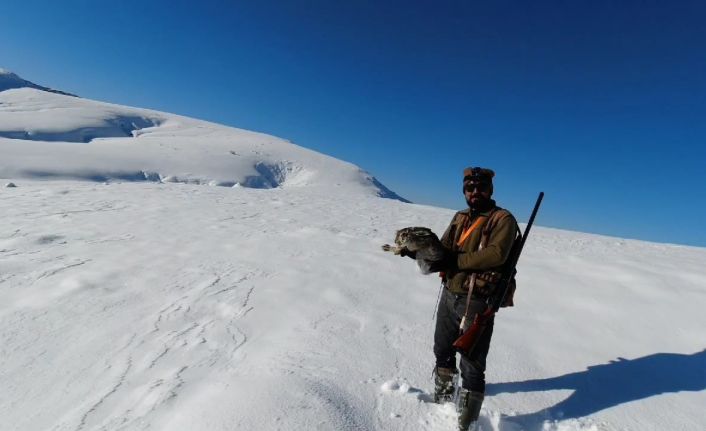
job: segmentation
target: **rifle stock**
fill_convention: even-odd
[[[486,328],[490,319],[493,317],[505,300],[508,293],[511,278],[514,276],[516,266],[528,235],[533,224],[540,205],[543,199],[544,193],[540,192],[530,218],[520,241],[512,250],[508,259],[501,272],[502,275],[495,292],[488,300],[488,304],[486,310],[477,314],[469,328],[453,343],[453,347],[460,353],[467,356],[472,353]]]
[[[453,343],[453,347],[458,351],[465,354],[470,354],[475,348],[487,326],[488,322],[495,312],[490,306],[482,313],[476,314],[472,323],[468,329]]]

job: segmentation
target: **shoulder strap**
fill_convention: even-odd
[[[503,211],[499,209],[493,209],[488,217],[483,216],[478,218],[477,222],[480,222],[482,218],[485,222],[481,234],[481,239],[478,250],[481,250],[486,247],[490,231],[500,218],[509,214],[507,211]],[[471,299],[475,285],[477,273],[473,272],[469,283],[469,287],[466,300],[466,305],[464,313],[461,323],[461,331],[464,333],[470,323],[470,305]]]
[[[457,246],[461,246],[475,229],[483,223],[486,219],[487,218],[483,216],[479,216],[470,227],[466,228],[462,233],[460,238],[457,243]]]
[[[508,211],[501,208],[495,208],[488,217],[487,221],[483,227],[481,239],[479,246],[479,250],[480,250],[486,247],[491,231],[497,224],[501,220],[511,215]],[[470,324],[469,320],[470,304],[472,293],[474,287],[477,274],[474,272],[471,279],[467,298],[465,311],[461,323],[461,330],[464,331],[468,328],[465,327]],[[516,230],[516,240],[522,237],[522,233],[517,224],[515,224]]]

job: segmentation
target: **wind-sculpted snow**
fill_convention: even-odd
[[[87,143],[99,138],[124,137],[133,137],[134,133],[146,128],[155,127],[159,125],[159,121],[143,117],[135,116],[116,116],[118,117],[102,119],[101,123],[94,126],[80,127],[75,129],[51,131],[45,130],[4,130],[0,131],[0,137],[23,140],[44,141],[50,142],[54,141],[59,142]]]
[[[441,233],[454,211],[413,205],[369,195],[325,194],[315,187],[232,188],[151,182],[112,184],[12,179],[17,188],[0,188],[0,414],[3,430],[338,430],[455,430],[454,408],[431,403],[433,315],[439,284],[437,276],[421,276],[414,262],[379,250],[400,227],[423,225]],[[534,227],[520,263],[515,307],[498,313],[489,360],[487,397],[480,417],[483,431],[536,431],[701,430],[706,422],[706,332],[705,249],[641,242]]]
[[[328,193],[362,194],[404,200],[357,166],[298,146],[279,138],[165,113],[110,104],[45,92],[31,87],[0,91],[0,178],[72,179],[90,181],[155,181],[231,187],[262,188],[310,187],[326,189]]]

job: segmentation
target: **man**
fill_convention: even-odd
[[[434,341],[434,353],[436,357],[434,400],[440,403],[452,400],[457,374],[455,352],[452,344],[470,324],[477,313],[484,311],[487,306],[486,300],[492,292],[498,277],[497,270],[506,262],[519,231],[515,218],[508,211],[498,207],[492,198],[494,172],[489,169],[474,167],[463,170],[463,192],[469,208],[456,214],[441,239],[446,252],[444,261],[434,269],[441,271],[444,288],[438,307]],[[468,357],[461,355],[460,372],[462,380],[458,401],[459,417],[459,429],[464,431],[477,429],[477,422],[484,396],[486,360],[492,335],[493,323],[491,318],[476,347]]]

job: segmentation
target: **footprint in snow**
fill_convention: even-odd
[[[380,390],[384,393],[392,394],[396,393],[404,395],[408,395],[412,396],[417,399],[424,402],[431,402],[433,401],[431,396],[420,389],[413,387],[406,382],[400,382],[396,380],[388,380],[381,385]]]
[[[64,237],[60,235],[43,235],[36,240],[36,243],[41,245],[50,244],[61,240],[65,238]]]

